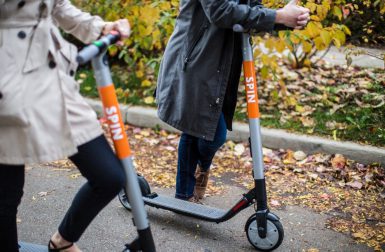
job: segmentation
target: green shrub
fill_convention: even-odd
[[[383,45],[385,44],[385,0],[366,0],[362,1],[350,0],[342,1],[343,6],[343,10],[346,16],[345,24],[352,30],[352,35],[349,40],[356,44],[360,44],[365,43]]]

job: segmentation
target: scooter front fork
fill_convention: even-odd
[[[264,238],[266,238],[267,232],[267,217],[269,213],[269,210],[267,206],[267,201],[266,188],[265,179],[258,179],[260,180],[255,180],[255,195],[257,207],[256,211],[256,215],[258,231],[259,237]]]

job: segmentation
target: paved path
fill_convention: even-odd
[[[354,56],[352,58],[352,65],[354,65],[362,67],[367,67],[384,68],[385,66],[384,60],[380,60],[380,59],[363,54],[364,55]],[[346,61],[344,52],[344,48],[339,49],[335,47],[332,47],[329,51],[324,58],[326,61],[336,65],[346,65]],[[385,51],[384,49],[361,48],[358,49],[363,50],[364,50],[368,52],[372,55],[378,55],[376,56],[384,55]],[[323,55],[323,53],[322,52],[317,55]]]
[[[357,46],[356,50],[365,51],[370,54],[362,54],[358,56],[352,56],[352,65],[363,67],[385,68],[384,61],[378,58],[369,56],[369,55],[373,55],[380,56],[385,54],[385,49],[378,49],[358,47]],[[338,48],[332,46],[328,52],[322,51],[318,52],[316,56],[322,57],[325,61],[335,65],[343,66],[347,64],[346,57],[345,49],[344,47]],[[265,53],[268,53],[268,49],[263,46],[263,44],[260,44],[260,50]],[[284,56],[290,52],[287,50],[282,53]]]
[[[56,229],[75,192],[84,181],[81,177],[74,179],[69,176],[77,170],[66,171],[40,166],[34,166],[26,171],[26,181],[24,198],[19,209],[19,239],[25,241],[46,244],[50,236]],[[200,251],[204,252],[225,251],[255,251],[248,242],[244,230],[244,226],[247,219],[254,211],[251,207],[242,212],[237,216],[227,222],[219,224],[204,222],[169,212],[152,208],[147,208],[158,251]],[[306,251],[311,248],[316,248],[320,251],[331,251],[364,252],[372,250],[364,245],[357,245],[349,236],[326,229],[324,225],[327,215],[315,213],[307,209],[296,207],[288,207],[284,210],[274,212],[281,218],[285,231],[285,240],[277,252],[300,251]],[[118,200],[114,199],[102,212],[91,225],[78,244],[84,252],[103,252],[122,251],[124,243],[133,239],[136,233],[131,220],[131,214],[121,206]],[[237,200],[244,191],[238,187],[231,186],[224,195],[207,198],[205,202],[210,205],[222,208],[228,208]],[[169,195],[173,195],[173,189],[156,190]],[[38,196],[42,192],[47,192],[47,196]]]

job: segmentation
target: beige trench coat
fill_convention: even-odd
[[[100,35],[104,24],[101,18],[82,12],[72,5],[69,0],[0,0],[0,164],[20,164],[51,161],[75,154],[78,146],[91,140],[100,135],[102,131],[95,113],[80,95],[78,83],[73,79],[77,67],[76,60],[77,48],[63,39],[57,27],[74,35],[85,43],[89,43]]]

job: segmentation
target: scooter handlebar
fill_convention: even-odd
[[[80,64],[84,64],[86,63],[99,54],[110,45],[116,43],[120,38],[120,34],[117,32],[111,32],[111,33],[103,37],[89,45],[83,48],[78,54],[76,58],[77,62]]]

